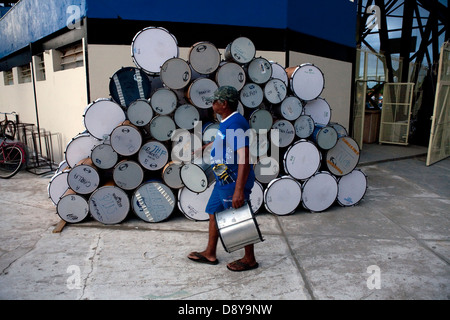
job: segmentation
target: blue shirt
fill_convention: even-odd
[[[221,122],[211,149],[211,165],[220,164],[226,164],[229,170],[230,176],[236,181],[239,166],[237,150],[243,147],[249,147],[249,131],[250,127],[248,122],[240,113],[235,112]],[[246,190],[251,190],[254,184],[255,176],[252,166],[250,164],[250,170],[245,187]],[[220,183],[216,183],[216,185],[225,188],[235,188],[235,182],[221,186]],[[218,176],[215,181],[219,182]]]

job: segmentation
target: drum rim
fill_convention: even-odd
[[[173,39],[175,43],[177,51],[176,57],[180,56],[179,55],[179,49],[178,42],[175,36],[171,33],[165,28],[161,27],[150,26],[143,29],[142,29],[136,33],[132,40],[131,45],[131,56],[133,61],[138,68],[151,75],[159,75],[159,71],[154,71],[148,70],[141,66],[141,65],[137,60],[134,53],[134,45],[139,36],[143,34],[144,32],[149,30],[152,29],[156,29],[161,30],[165,32],[170,35]]]
[[[321,166],[323,158],[322,153],[313,142],[305,139],[302,139],[297,141],[290,145],[286,151],[283,156],[283,167],[286,172],[290,176],[294,179],[299,180],[306,180],[313,176],[313,175],[317,173]],[[317,150],[317,154],[319,155],[319,159],[317,168],[313,174],[308,177],[304,178],[299,178],[295,177],[287,170],[287,166],[286,164],[288,155],[290,150],[295,146],[301,143],[308,143],[314,146],[315,150]]]
[[[325,78],[324,74],[320,68],[315,65],[311,63],[305,63],[303,64],[297,66],[297,67],[289,78],[291,91],[301,100],[306,101],[311,101],[316,99],[320,97],[323,92],[325,88]],[[320,74],[322,75],[323,83],[322,87],[319,94],[314,98],[310,99],[304,99],[298,96],[294,89],[292,88],[294,87],[295,75],[301,68],[311,67],[311,66],[319,70]]]
[[[129,198],[124,190],[117,186],[113,185],[105,185],[96,189],[89,197],[88,204],[89,202],[89,210],[91,214],[92,217],[97,221],[104,224],[110,225],[114,224],[118,224],[124,221],[127,217],[129,213],[130,209],[130,202]],[[125,207],[128,210],[124,210],[124,212],[126,211],[123,218],[119,222],[107,223],[98,220],[92,212],[91,207],[91,200],[94,195],[102,190],[107,189],[105,188],[111,189],[115,189],[119,192],[123,194],[124,198],[126,199],[125,203]]]
[[[160,76],[161,80],[165,86],[166,85],[169,88],[175,90],[179,90],[184,88],[191,82],[192,72],[190,65],[187,61],[181,58],[177,57],[173,57],[168,59],[167,59],[160,68]],[[170,85],[164,81],[164,79],[163,75],[167,73],[162,71],[164,67],[174,60],[180,62],[187,67],[187,70],[189,75],[189,79],[185,82],[183,86],[175,88]]]
[[[221,54],[219,50],[212,42],[208,41],[199,41],[191,46],[188,53],[188,60],[189,64],[194,71],[201,75],[208,75],[214,73],[219,68],[221,61]],[[215,50],[218,54],[218,60],[217,65],[211,72],[205,73],[198,71],[191,62],[191,53],[193,52],[194,48],[202,44],[210,45],[210,46],[215,49],[214,52]]]
[[[175,205],[176,199],[175,194],[169,186],[168,186],[163,182],[157,179],[155,180],[150,180],[143,182],[134,190],[130,200],[130,204],[131,210],[136,216],[146,222],[151,223],[158,223],[163,222],[169,219],[172,215],[175,209],[176,203]],[[173,201],[173,205],[171,205],[171,211],[168,215],[167,217],[162,220],[156,221],[151,221],[144,219],[136,212],[134,204],[136,199],[136,192],[141,188],[148,184],[153,184],[151,183],[156,183],[160,184],[165,187],[166,187],[164,191],[167,192],[169,191]]]
[[[337,179],[338,187],[338,194],[336,200],[336,202],[340,205],[344,207],[352,207],[358,205],[364,198],[367,192],[368,188],[368,177],[361,169],[357,168],[356,168],[349,173],[345,175],[341,176]],[[358,171],[364,176],[365,180],[365,186],[364,191],[360,199],[354,203],[350,205],[342,204],[339,198],[339,183],[342,178],[349,175],[355,171]]]
[[[215,180],[216,179],[212,180],[214,181],[208,182],[208,177],[204,170],[197,164],[195,163],[190,162],[183,165],[183,166],[180,170],[180,176],[181,180],[186,188],[195,193],[201,193],[205,191]],[[187,166],[191,165],[195,166],[195,167],[200,169],[201,173],[202,174],[203,174],[207,183],[206,187],[201,191],[194,190],[186,184],[182,177],[183,173],[183,167],[184,168]]]
[[[76,172],[74,171],[80,169],[80,167],[88,167],[93,170],[96,174],[96,178],[99,178],[93,183],[97,183],[97,185],[94,190],[86,192],[84,192],[76,191],[77,194],[83,194],[85,195],[93,193],[97,189],[100,184],[101,180],[101,176],[100,173],[94,165],[93,166],[85,164],[78,164],[72,168],[68,173],[67,178],[67,183],[70,189],[74,190],[69,182],[69,181],[71,177],[71,173],[75,174]]]
[[[79,223],[86,219],[89,215],[90,213],[88,200],[83,196],[77,193],[73,194],[70,194],[61,196],[60,200],[56,206],[56,212],[61,219],[68,223],[74,224],[75,223]],[[86,204],[86,214],[84,217],[77,221],[70,221],[66,219],[60,214],[59,207],[60,204],[62,199],[69,196],[75,196],[75,197],[83,199]]]
[[[297,209],[301,203],[302,197],[303,199],[303,192],[301,186],[301,185],[296,179],[291,176],[282,176],[274,179],[269,183],[264,191],[264,204],[267,211],[278,216],[289,215],[293,214]],[[268,193],[271,186],[272,186],[283,179],[288,179],[295,182],[299,187],[300,192],[300,196],[298,200],[298,202],[294,209],[288,213],[284,214],[278,214],[274,212],[270,209],[268,204],[267,202],[267,198],[266,194]]]
[[[322,212],[323,212],[331,207],[336,201],[338,193],[338,185],[336,177],[331,173],[327,171],[318,171],[312,176],[308,179],[302,184],[302,195],[305,187],[311,180],[313,178],[316,176],[321,175],[323,174],[332,178],[336,183],[336,195],[329,205],[325,208],[321,210],[313,210],[306,206],[302,197],[302,205],[305,209],[315,213]]]
[[[208,216],[207,218],[203,219],[195,219],[187,214],[183,209],[181,202],[183,192],[187,190],[188,191],[194,194],[199,194],[201,193],[194,192],[183,186],[182,188],[178,189],[177,200],[177,205],[180,212],[187,218],[192,221],[208,221],[209,219],[209,214],[205,212]],[[211,187],[213,188],[213,182],[207,189]]]

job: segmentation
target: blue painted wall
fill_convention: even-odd
[[[130,0],[126,1],[120,0],[22,0],[0,20],[0,59],[28,46],[30,42],[34,42],[67,26],[73,16],[93,18],[107,18],[114,19],[118,17],[128,20],[161,21],[194,23],[271,28],[278,29],[289,29],[351,47],[355,47],[356,13],[356,3],[349,0],[232,0],[223,1],[207,0]],[[68,11],[69,7],[74,5],[80,8],[79,12]]]

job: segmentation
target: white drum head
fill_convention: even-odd
[[[100,181],[100,176],[97,170],[93,167],[89,165],[82,164],[78,165],[71,169],[67,178],[69,187],[77,193],[82,194],[89,194],[93,192],[98,188]]]
[[[251,128],[255,130],[256,130],[257,134],[260,130],[265,130],[269,131],[272,127],[273,123],[273,119],[272,114],[267,110],[261,109],[253,112],[250,117],[249,122]]]
[[[165,29],[161,28],[149,27],[138,32],[133,39],[131,47],[133,60],[136,65],[148,73],[159,74],[161,66],[170,58],[178,57],[179,53],[179,50],[176,38]]]
[[[261,157],[258,161],[254,166],[255,178],[260,182],[266,184],[278,177],[280,170],[279,162],[274,158],[272,157]]]
[[[329,105],[325,99],[321,98],[316,99],[308,102],[304,107],[304,114],[307,115],[311,116],[311,117],[317,125],[325,126],[330,122],[331,116],[331,110]]]
[[[256,49],[252,41],[245,37],[239,37],[230,43],[225,50],[225,58],[228,60],[232,60],[240,64],[245,64],[250,62],[254,57],[256,53]]]
[[[194,151],[202,148],[202,142],[201,138],[197,135],[186,130],[180,129],[175,131],[172,140],[171,159],[181,162],[191,162],[194,157]]]
[[[130,160],[123,160],[116,165],[113,171],[113,178],[116,185],[122,189],[127,190],[132,190],[138,187],[142,182],[144,177],[144,173],[142,168],[137,162]]]
[[[121,106],[109,99],[98,99],[93,103],[89,105],[85,111],[84,116],[84,122],[86,130],[94,137],[101,140],[107,138],[111,133],[114,128],[119,124],[126,120],[126,116]]]
[[[245,85],[244,86],[240,92],[240,99],[242,103],[245,107],[251,108],[255,108],[259,106],[263,101],[264,97],[264,94],[262,88],[258,85],[254,83],[249,83]]]
[[[327,151],[326,158],[326,164],[329,171],[333,174],[337,176],[342,176],[347,174],[354,170],[357,165],[359,161],[360,154],[360,150],[358,145],[355,140],[349,137],[340,137],[333,148]]]
[[[123,221],[127,216],[130,209],[130,203],[128,195],[123,190],[116,186],[103,186],[94,191],[89,199],[89,207],[91,215],[96,220],[106,225],[113,224],[117,224]]]
[[[327,209],[333,204],[336,199],[338,190],[337,182],[335,177],[327,172],[318,172],[313,176],[306,181],[304,183],[302,187],[302,203],[305,209],[307,209],[313,212],[319,212],[323,211]]]
[[[149,141],[142,146],[138,154],[138,160],[141,165],[146,169],[154,171],[160,169],[164,167],[168,161],[169,155],[167,148],[161,143],[157,141]]]
[[[304,101],[308,101],[313,100],[319,97],[322,92],[324,88],[324,82],[325,82],[323,74],[320,69],[315,66],[311,64],[304,64],[297,68],[292,75],[290,79],[290,83],[291,89],[297,97]]]
[[[248,69],[247,71],[249,79],[253,82],[259,84],[263,84],[269,81],[269,80],[272,76],[272,67],[271,63],[267,60],[261,57],[260,58],[256,58],[251,61],[248,65]]]
[[[271,213],[278,215],[286,215],[294,213],[294,212],[300,203],[302,196],[302,192],[300,184],[294,179],[290,177],[282,177],[274,180],[269,184],[264,192],[264,196],[265,206],[267,210]]]
[[[205,212],[206,206],[214,188],[216,182],[213,182],[205,191],[200,193],[194,192],[185,187],[181,188],[178,193],[178,206],[181,212],[189,219],[196,221],[205,221],[209,220],[209,214]]]
[[[87,133],[82,134],[78,135],[71,140],[68,144],[65,151],[65,159],[68,165],[72,168],[81,160],[90,157],[92,149],[97,145],[101,144],[101,141],[95,138],[91,135]]]
[[[190,189],[191,191],[200,193],[205,191],[211,183],[215,182],[215,177],[211,165],[206,164],[202,165],[198,165],[193,163],[189,163],[184,165],[181,169],[180,174],[181,179],[186,188]]]
[[[216,73],[216,81],[219,86],[231,86],[235,88],[239,91],[242,89],[245,84],[246,80],[246,75],[244,70],[239,64],[232,62],[228,62],[220,66],[220,67]]]
[[[282,80],[278,79],[271,79],[265,84],[264,89],[264,95],[267,100],[268,101],[273,104],[277,104],[282,102],[285,98],[287,94],[287,90],[286,86]]]
[[[289,83],[288,76],[285,69],[280,64],[271,61],[272,69],[272,78],[282,80],[286,87],[288,87]]]
[[[150,101],[150,104],[155,112],[161,115],[167,115],[173,112],[176,108],[178,99],[176,94],[172,90],[165,88],[161,88],[156,91],[153,94]]]
[[[284,156],[283,162],[285,171],[294,178],[300,180],[306,179],[310,177],[317,172],[320,166],[321,162],[321,153],[313,143],[305,140],[300,140],[289,147]]]
[[[170,217],[175,207],[175,197],[171,189],[163,183],[156,181],[151,181],[143,184],[134,192],[132,199],[132,204],[133,210],[138,217],[147,222],[155,223],[163,221]]]
[[[138,99],[130,104],[127,110],[127,116],[132,124],[140,127],[144,126],[150,123],[150,122],[153,117],[153,110],[148,100],[142,99]]]
[[[207,101],[204,99],[212,97],[214,93],[218,86],[213,80],[206,78],[199,78],[194,80],[190,86],[188,92],[188,98],[191,103],[195,106],[202,109],[207,109],[212,107],[212,102]]]
[[[210,74],[217,70],[219,66],[221,58],[219,50],[211,43],[207,42],[200,42],[195,44],[194,44],[189,53],[189,62],[193,70],[200,74]]]
[[[82,221],[88,216],[89,212],[89,206],[87,200],[83,196],[76,194],[71,194],[63,196],[57,205],[57,212],[60,218],[65,221],[69,223],[77,223]]]
[[[160,75],[162,82],[168,87],[175,90],[183,88],[187,86],[191,79],[191,69],[187,62],[180,58],[171,58],[164,63],[161,68]]]
[[[114,129],[111,134],[110,139],[111,145],[114,150],[120,155],[129,156],[133,155],[138,152],[142,144],[142,136],[138,128],[132,125],[123,124]]]
[[[338,203],[342,206],[353,206],[358,204],[363,198],[367,190],[367,176],[360,169],[355,169],[350,173],[338,179],[338,194],[337,199]]]
[[[264,202],[264,190],[262,184],[257,181],[255,181],[249,199],[252,211],[255,214],[257,214],[261,208]]]
[[[54,205],[57,205],[60,199],[65,193],[69,188],[68,181],[67,177],[68,177],[69,170],[68,170],[61,172],[54,175],[51,179],[47,187],[47,191],[50,198]]]
[[[300,115],[302,116],[298,117],[294,124],[295,132],[297,136],[303,139],[305,139],[311,136],[314,130],[315,126],[314,120],[308,115]]]
[[[292,143],[296,135],[294,126],[290,121],[286,120],[276,120],[272,127],[271,134],[271,140],[274,144],[275,145],[281,148],[286,147]],[[276,135],[274,130],[277,130],[278,134],[277,140],[276,138],[275,140]]]
[[[165,184],[167,184],[170,188],[179,189],[183,187],[184,185],[182,181],[180,176],[180,172],[181,168],[183,165],[181,162],[171,161],[163,168],[162,177]]]
[[[337,132],[335,129],[329,126],[324,126],[326,127],[316,127],[316,128],[313,134],[313,139],[319,147],[323,150],[328,150],[335,146],[337,142],[338,137]]]
[[[299,118],[303,111],[303,106],[299,98],[293,96],[289,96],[284,99],[281,104],[280,108],[281,114],[286,120],[293,121]]]
[[[187,104],[183,104],[176,109],[174,115],[174,120],[177,126],[183,129],[189,130],[194,128],[199,120],[200,120],[200,115],[198,110],[193,105]]]
[[[99,168],[102,169],[109,169],[115,166],[118,160],[118,155],[116,151],[114,151],[114,150],[110,144],[100,144],[93,148],[91,154],[91,159],[94,165]]]
[[[154,117],[150,124],[150,132],[153,138],[159,141],[167,141],[171,139],[172,135],[176,128],[176,127],[175,123],[171,117],[167,116],[158,116]]]

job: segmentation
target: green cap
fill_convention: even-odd
[[[210,102],[214,102],[216,100],[229,101],[230,103],[234,103],[238,102],[239,98],[239,96],[238,92],[236,88],[231,86],[220,86],[214,93],[212,97],[209,97],[205,99]]]

